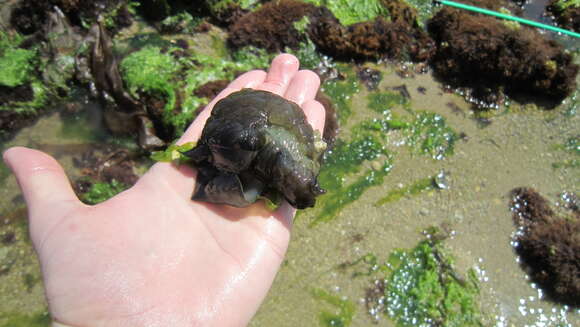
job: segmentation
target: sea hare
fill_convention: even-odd
[[[246,207],[263,196],[275,202],[282,197],[294,207],[300,209],[314,206],[316,196],[324,193],[317,181],[320,165],[320,159],[326,145],[307,122],[304,113],[298,105],[269,92],[245,89],[234,93],[219,101],[215,106],[203,130],[201,138],[195,148],[185,154],[192,159],[194,165],[198,170],[197,181],[192,199],[202,201],[239,207]]]

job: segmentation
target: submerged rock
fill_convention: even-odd
[[[200,140],[194,149],[186,153],[198,169],[198,178],[192,199],[207,202],[243,207],[250,205],[261,197],[265,197],[276,203],[281,195],[293,206],[300,209],[314,206],[316,196],[324,192],[318,185],[317,178],[320,166],[320,157],[326,147],[309,125],[303,112],[297,105],[269,92],[244,89],[221,100],[216,104],[205,126]]]
[[[558,217],[550,207],[547,200],[542,197],[538,192],[530,188],[517,188],[512,191],[512,200],[510,206],[513,212],[513,219],[519,229],[515,237],[515,249],[528,271],[532,280],[540,285],[552,299],[567,304],[575,306],[580,305],[580,212],[576,210],[568,217]]]
[[[437,51],[431,62],[437,76],[456,87],[472,87],[478,90],[492,89],[496,92],[503,90],[509,95],[531,95],[546,98],[554,102],[559,102],[572,93],[576,87],[576,77],[579,67],[573,63],[573,57],[560,45],[554,41],[548,40],[534,29],[518,25],[511,25],[492,17],[473,14],[460,10],[449,8],[443,8],[428,23],[429,32],[438,44]]]

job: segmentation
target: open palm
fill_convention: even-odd
[[[267,293],[287,249],[294,210],[287,203],[272,213],[260,202],[243,209],[190,201],[195,181],[195,171],[188,167],[157,163],[130,189],[99,205],[87,207],[77,199],[62,169],[53,158],[38,151],[22,148],[12,148],[4,153],[5,160],[15,173],[28,205],[32,240],[40,259],[51,316],[60,324],[74,326],[236,326],[248,323]],[[324,109],[314,98],[320,83],[318,77],[310,71],[298,71],[299,61],[291,55],[280,55],[274,59],[268,72],[252,71],[240,76],[212,101],[181,138],[180,143],[197,140],[214,104],[220,99],[242,88],[252,88],[270,91],[297,103],[303,108],[310,123],[320,131],[324,126]]]

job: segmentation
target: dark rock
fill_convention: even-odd
[[[373,91],[378,89],[378,85],[382,79],[382,75],[380,71],[376,70],[366,67],[361,67],[358,71],[357,75],[361,82],[366,86],[369,91]]]

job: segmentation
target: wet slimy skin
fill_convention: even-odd
[[[320,158],[326,147],[324,143],[308,123],[302,110],[298,105],[270,92],[244,89],[221,100],[216,104],[204,128],[200,140],[195,148],[186,153],[193,161],[198,170],[197,182],[192,199],[195,200],[241,207],[249,206],[261,197],[265,197],[275,202],[281,196],[296,208],[301,209],[314,206],[316,196],[325,192],[318,185],[317,178],[320,167]]]

